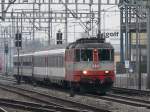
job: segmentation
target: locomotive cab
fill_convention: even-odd
[[[66,77],[67,75],[66,80],[70,80],[75,84],[81,87],[81,86],[85,86],[83,87],[86,88],[92,87],[93,90],[93,88],[96,90],[105,91],[109,90],[112,86],[114,79],[114,50],[111,44],[109,43],[107,43],[96,41],[97,38],[92,39],[81,39],[76,41],[76,43],[74,43],[66,50],[71,51],[73,51],[73,53],[70,53],[74,55],[72,62],[73,63],[71,66],[71,62],[66,61]],[[70,68],[67,68],[68,67]]]

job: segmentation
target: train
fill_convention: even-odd
[[[99,93],[104,94],[112,88],[115,77],[114,66],[114,50],[113,46],[109,43],[107,43],[102,39],[95,37],[93,38],[81,38],[67,45],[59,45],[53,46],[50,48],[45,49],[47,50],[36,51],[28,53],[21,53],[18,58],[18,54],[13,56],[14,64],[14,76],[17,80],[18,81],[21,79],[25,81],[33,81],[37,82],[38,81],[48,83],[50,84],[53,83],[60,85],[64,87],[68,87],[81,91],[99,91]]]

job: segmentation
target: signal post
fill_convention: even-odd
[[[22,34],[17,31],[16,35],[15,36],[15,47],[17,47],[17,54],[18,58],[17,61],[18,59],[17,63],[18,61],[17,66],[17,82],[19,85],[21,81],[21,77],[18,75],[20,75],[19,70],[20,72],[19,67],[21,65],[20,60],[20,55],[19,57],[20,52],[19,54],[20,49],[22,46]]]

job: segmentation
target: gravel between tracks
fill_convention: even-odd
[[[23,110],[15,109],[4,107],[2,107],[6,110],[8,111],[6,112],[31,112],[33,111],[29,111]]]
[[[139,107],[135,107],[127,105],[117,103],[109,101],[105,101],[100,99],[93,98],[81,95],[75,95],[74,97],[70,97],[69,94],[64,92],[53,89],[48,89],[40,87],[35,87],[31,85],[23,84],[19,85],[15,85],[15,86],[31,90],[37,91],[48,94],[54,96],[66,99],[71,100],[77,101],[82,103],[85,104],[96,106],[103,109],[107,109],[113,112],[150,112],[150,110],[149,110],[145,108]],[[0,98],[12,98],[18,100],[26,101],[30,101],[30,99],[28,99],[21,97],[18,95],[11,93],[10,93],[3,91],[0,89],[1,93],[0,91]],[[11,85],[15,83],[13,83],[6,81],[8,82],[4,82],[2,83],[6,83]],[[24,111],[9,111],[12,112],[24,112]],[[25,112],[29,112],[30,111],[26,111]]]
[[[5,91],[2,89],[0,89],[0,98],[12,99],[24,101],[31,101],[32,103],[31,99],[26,98],[22,97],[21,96],[14,93],[12,93]],[[1,106],[9,112],[32,112],[30,111],[24,110],[9,108],[11,107],[7,107]]]
[[[26,89],[31,89],[35,91],[39,91],[43,93],[44,93],[58,97],[66,99],[72,100],[83,103],[84,104],[86,104],[96,106],[103,109],[107,109],[112,111],[113,112],[150,112],[150,110],[147,109],[142,107],[135,107],[127,105],[117,103],[109,101],[105,101],[100,99],[93,98],[81,95],[75,95],[74,97],[70,97],[69,94],[64,92],[58,91],[54,89],[49,89],[38,87],[34,87],[30,85],[21,84],[23,85],[19,85],[19,87],[22,87]]]

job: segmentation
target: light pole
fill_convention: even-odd
[[[4,47],[5,51],[4,50],[5,53],[5,74],[7,77],[8,73],[8,42],[4,40],[4,44],[5,48]],[[4,33],[4,35],[5,35],[5,34]]]
[[[150,80],[149,82],[150,76],[150,5],[147,9],[147,40],[148,38],[147,45],[147,88],[150,89]]]

